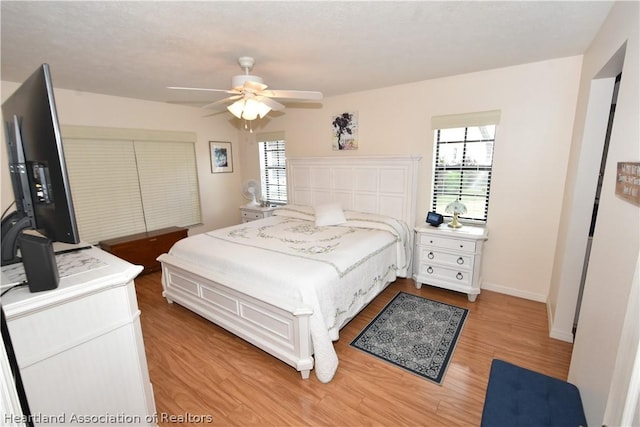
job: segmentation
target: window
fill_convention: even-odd
[[[487,221],[496,127],[499,120],[500,111],[434,117],[432,123],[434,130],[434,170],[432,200],[432,210],[446,215],[446,206],[457,199],[467,207],[467,213],[460,215],[460,218],[482,222]]]
[[[94,244],[102,240],[174,226],[191,226],[201,222],[200,202],[195,157],[195,134],[179,132],[145,131],[83,127],[65,127],[63,131],[65,156],[70,180],[75,212],[81,239],[86,242]]]
[[[268,203],[279,204],[287,204],[286,167],[285,142],[283,134],[277,133],[272,134],[264,134],[259,137],[259,145],[261,180],[262,195]]]

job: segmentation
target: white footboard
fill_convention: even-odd
[[[309,317],[313,310],[299,301],[278,301],[267,296],[248,295],[245,284],[230,283],[223,277],[218,277],[211,271],[164,253],[158,259],[162,264],[162,272],[163,294],[170,303],[175,302],[189,309],[267,352],[300,371],[303,378],[308,378],[314,363],[309,327]]]

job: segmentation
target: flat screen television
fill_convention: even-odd
[[[2,111],[10,173],[15,200],[15,211],[3,218],[1,226],[2,240],[2,266],[21,261],[17,253],[18,238],[25,229],[33,229],[52,241],[76,244],[80,242],[64,155],[63,145],[54,96],[49,64],[42,64],[2,105]]]

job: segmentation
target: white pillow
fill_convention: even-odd
[[[317,227],[324,226],[337,225],[345,223],[346,219],[340,203],[325,203],[315,207],[315,224]]]

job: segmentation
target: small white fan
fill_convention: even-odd
[[[249,179],[243,184],[242,193],[244,197],[251,201],[245,205],[249,207],[254,206],[258,206],[260,205],[257,200],[257,196],[260,192],[260,186],[257,180],[253,179]]]

